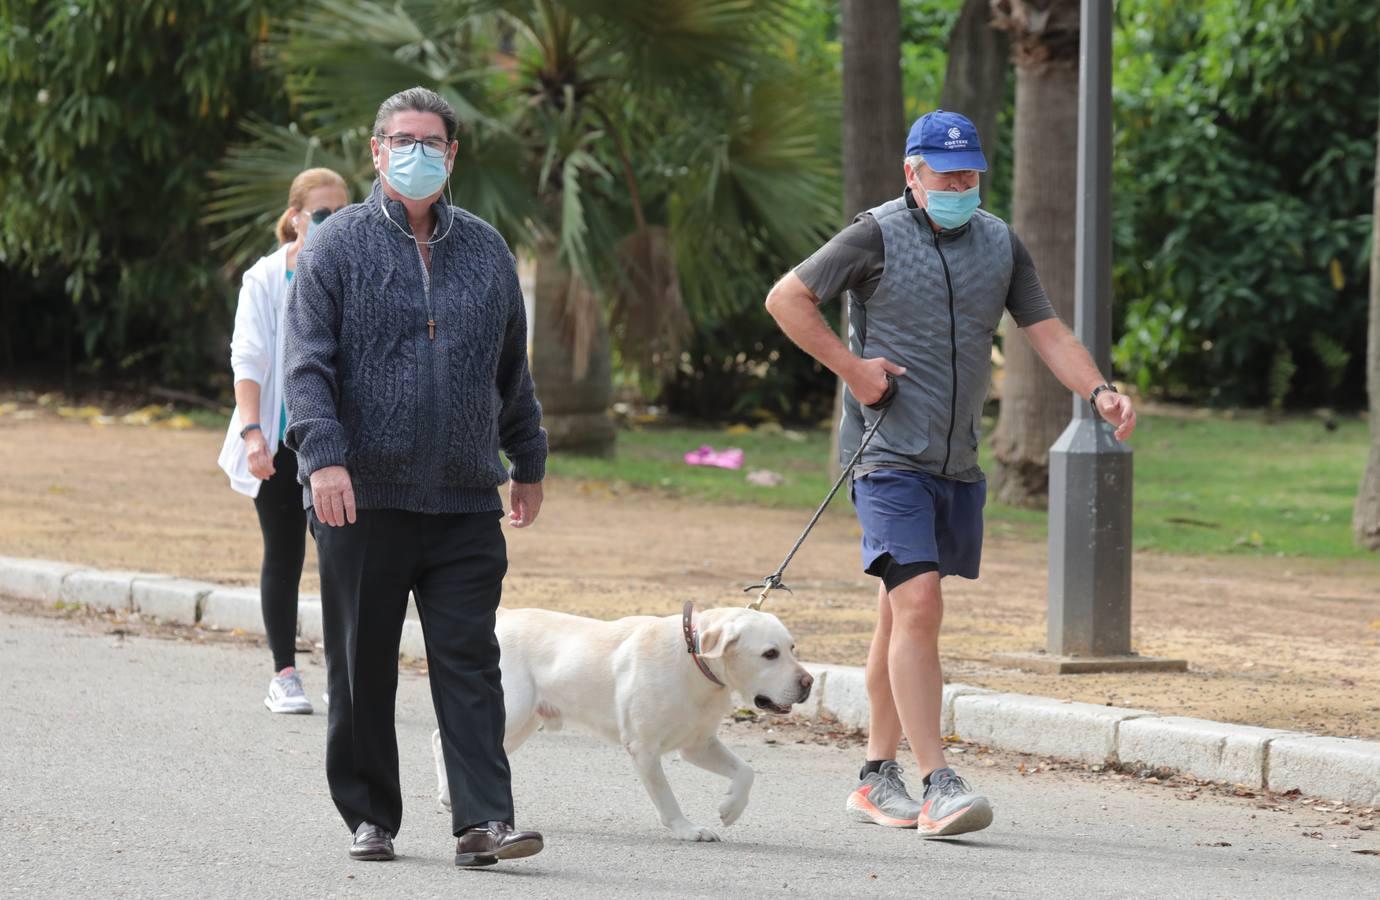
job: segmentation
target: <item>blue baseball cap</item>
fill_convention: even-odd
[[[969,119],[961,114],[939,109],[917,118],[910,131],[905,150],[906,157],[921,156],[936,173],[963,170],[987,171],[987,162],[980,146],[977,129]]]

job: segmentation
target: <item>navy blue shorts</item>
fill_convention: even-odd
[[[983,511],[986,495],[986,481],[968,483],[908,470],[881,469],[853,479],[852,496],[862,530],[862,563],[867,574],[881,577],[890,558],[900,565],[929,562],[937,564],[940,576],[957,575],[973,580],[978,577],[983,539]]]

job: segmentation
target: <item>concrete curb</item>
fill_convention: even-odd
[[[53,605],[60,600],[62,582],[68,575],[85,570],[81,566],[51,561],[0,557],[0,592],[22,599],[42,602]]]
[[[62,581],[59,598],[64,604],[116,611],[134,611],[133,586],[136,580],[146,583],[168,580],[168,576],[151,573],[119,571],[83,570],[68,574]]]
[[[135,578],[130,589],[133,609],[143,615],[152,616],[164,622],[193,625],[200,620],[204,599],[218,587],[211,583],[172,578],[145,579]]]
[[[231,630],[238,629],[247,633],[264,633],[260,590],[256,588],[217,587],[204,598],[199,622],[204,627]]]
[[[1171,770],[1207,780],[1239,784],[1255,789],[1283,792],[1296,789],[1306,795],[1366,806],[1380,806],[1380,742],[1321,736],[1183,717],[1161,716],[1148,711],[1094,705],[1019,694],[998,693],[960,684],[944,685],[941,733],[992,747],[1085,762]],[[810,703],[797,714],[828,718],[865,731],[868,719],[864,670],[858,667],[805,664],[817,679]]]
[[[1365,806],[1380,806],[1380,743],[1244,726],[1034,696],[996,692],[960,684],[945,685],[941,711],[941,733],[992,747],[1080,761],[1173,770],[1201,778],[1279,792],[1297,789],[1307,795]],[[136,611],[170,621],[263,633],[259,591],[141,573],[100,571],[58,562],[0,557],[0,593],[52,605],[61,602],[83,603],[98,608]],[[810,700],[795,711],[800,716],[831,719],[865,732],[869,716],[864,670],[859,667],[805,663],[816,680]],[[306,639],[320,642],[321,610],[319,598],[304,594],[299,603],[299,634]],[[400,654],[425,660],[425,645],[419,621],[410,618],[404,621]]]

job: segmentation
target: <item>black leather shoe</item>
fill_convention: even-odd
[[[395,859],[392,836],[379,826],[366,822],[360,825],[355,833],[352,845],[349,852],[352,859],[363,861],[390,861]]]
[[[461,867],[474,867],[492,865],[501,860],[519,859],[535,855],[543,849],[544,843],[541,835],[533,831],[516,831],[508,823],[494,821],[482,826],[475,826],[464,830],[457,840],[455,864]]]

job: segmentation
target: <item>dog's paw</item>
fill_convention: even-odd
[[[689,821],[671,826],[672,834],[675,839],[694,842],[718,842],[722,839],[709,828],[695,825]]]
[[[748,794],[744,792],[737,794],[729,792],[719,806],[719,815],[724,826],[731,826],[740,818],[748,803]]]
[[[446,811],[451,811],[452,807],[451,799],[448,791],[437,795],[438,804]]]

